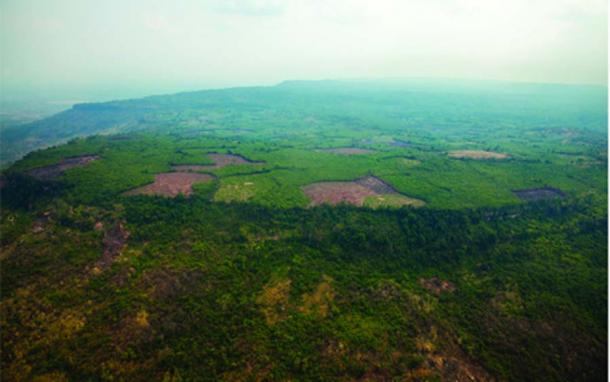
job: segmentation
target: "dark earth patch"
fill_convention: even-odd
[[[36,168],[28,171],[27,174],[40,180],[49,180],[60,176],[65,173],[68,169],[87,165],[89,162],[100,159],[100,157],[96,155],[84,155],[74,157],[64,158],[58,163],[53,165]]]
[[[527,201],[535,201],[556,198],[561,198],[565,197],[565,193],[558,189],[550,187],[544,187],[540,188],[526,189],[517,190],[513,190],[514,194],[521,199]]]

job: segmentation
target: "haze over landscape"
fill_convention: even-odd
[[[356,0],[323,1],[319,0],[212,0],[146,1],[3,0],[0,4],[2,72],[3,97],[10,98],[22,95],[37,95],[44,98],[80,96],[92,101],[231,86],[272,85],[285,80],[413,77],[454,78],[559,83],[606,84],[607,77],[607,2],[602,0],[535,0],[493,1],[473,0],[411,1],[389,0],[376,1]]]

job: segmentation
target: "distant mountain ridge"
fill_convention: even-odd
[[[527,84],[484,81],[437,81],[412,79],[414,80],[371,80],[349,81],[333,80],[311,81],[285,81],[276,86],[231,88],[198,91],[98,103],[83,103],[74,105],[71,109],[34,122],[2,129],[0,143],[0,163],[5,165],[18,159],[34,150],[63,143],[74,138],[98,134],[111,134],[145,130],[166,131],[189,127],[204,126],[202,120],[231,124],[235,115],[254,115],[262,111],[300,114],[305,106],[309,113],[315,115],[319,110],[331,114],[333,104],[354,105],[352,117],[359,118],[360,104],[366,109],[366,104],[377,103],[405,110],[413,110],[413,117],[421,116],[428,112],[443,112],[450,118],[465,118],[459,106],[466,103],[487,103],[490,121],[504,113],[525,113],[547,109],[558,110],[579,126],[584,126],[606,114],[607,88],[590,86]],[[424,105],[419,101],[423,93],[429,102]],[[597,129],[606,126],[592,126]]]

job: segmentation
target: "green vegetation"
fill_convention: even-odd
[[[96,135],[31,153],[4,171],[1,204],[1,361],[3,377],[8,380],[300,380],[489,380],[604,381],[607,373],[607,128],[603,89],[536,85],[343,83],[323,82],[203,92],[82,106],[21,128],[29,144],[52,133],[55,138],[114,131],[121,135]],[[152,182],[156,173],[172,171],[172,165],[211,165],[208,153],[238,154],[255,162],[207,169],[216,179],[194,185],[192,197],[125,196],[123,192]],[[315,182],[353,180],[369,175],[377,176],[399,193],[367,197],[363,207],[345,205],[311,207],[302,187]],[[69,169],[56,179],[40,181],[27,172],[77,155],[97,155],[100,159]],[[525,203],[512,190],[553,186],[565,193],[565,197]],[[507,159],[452,158],[446,153],[460,150],[480,150],[509,154]],[[351,155],[320,150],[348,147],[372,150]],[[424,201],[426,205],[403,205],[407,197]]]

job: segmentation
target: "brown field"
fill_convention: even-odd
[[[376,177],[372,176],[368,176],[357,179],[354,182],[367,188],[371,190],[377,194],[387,194],[396,193],[396,191],[393,187],[386,183],[382,180]]]
[[[311,184],[302,188],[304,192],[311,200],[310,206],[314,206],[326,203],[327,204],[335,205],[343,202],[359,206],[377,207],[390,206],[398,207],[402,205],[423,206],[425,203],[421,200],[410,198],[399,193],[391,186],[379,178],[372,176],[366,176],[353,181],[333,182],[320,182]]]
[[[343,155],[357,155],[370,154],[374,152],[373,150],[364,149],[358,148],[333,148],[329,149],[322,149],[318,150],[318,151],[331,153]]]
[[[309,197],[311,201],[310,205],[314,206],[326,203],[327,204],[335,205],[343,202],[359,206],[363,206],[364,200],[367,196],[373,196],[378,195],[372,190],[354,182],[322,182],[318,183],[314,183],[303,187],[304,193]]]
[[[172,170],[180,172],[189,172],[208,171],[225,167],[231,165],[239,165],[261,163],[263,162],[259,162],[251,161],[239,155],[229,154],[225,154],[211,153],[206,155],[215,163],[211,165],[176,165],[172,166]]]
[[[208,182],[214,179],[213,175],[181,172],[172,172],[170,173],[162,173],[156,174],[154,183],[131,190],[126,192],[125,195],[159,195],[171,197],[176,197],[179,193],[189,197],[192,193],[192,184],[200,182]]]
[[[455,158],[481,159],[505,159],[509,157],[507,154],[487,151],[477,150],[459,150],[457,151],[452,151],[448,153],[448,156]]]
[[[56,178],[65,173],[69,169],[86,165],[90,162],[101,158],[96,155],[84,155],[74,157],[64,158],[57,164],[36,168],[28,171],[28,174],[33,177],[42,180],[48,180]]]

